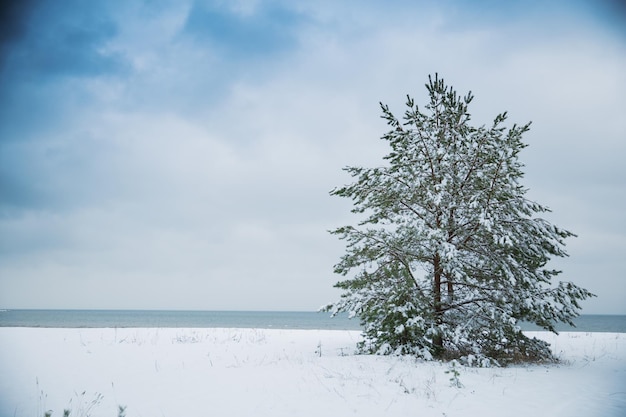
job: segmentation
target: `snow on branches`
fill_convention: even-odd
[[[346,242],[346,252],[335,267],[335,272],[347,277],[335,285],[345,291],[339,301],[327,307],[333,311],[347,311],[359,316],[365,327],[363,350],[380,353],[409,353],[425,358],[460,358],[473,363],[550,360],[552,355],[546,343],[525,337],[516,325],[520,321],[530,321],[552,332],[556,321],[569,323],[578,315],[579,301],[591,296],[589,292],[571,283],[552,283],[553,278],[561,272],[547,268],[550,258],[567,256],[563,241],[574,234],[551,224],[540,217],[548,208],[525,198],[526,190],[521,184],[523,165],[517,156],[526,145],[521,141],[531,124],[506,128],[507,112],[497,115],[491,126],[472,127],[468,107],[473,98],[471,92],[462,98],[436,74],[426,85],[430,99],[422,111],[409,96],[403,120],[397,119],[386,105],[381,104],[382,116],[391,128],[382,138],[389,143],[391,150],[384,158],[384,165],[375,168],[349,167],[345,169],[355,180],[352,184],[334,189],[330,194],[351,199],[354,205],[353,213],[363,217],[357,225],[341,227],[332,232]]]

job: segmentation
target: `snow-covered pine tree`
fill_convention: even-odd
[[[529,130],[530,124],[505,128],[506,112],[498,115],[491,126],[471,127],[468,107],[473,97],[471,92],[462,98],[437,75],[426,84],[430,99],[423,113],[409,96],[402,124],[381,102],[383,115],[392,129],[382,137],[392,147],[382,166],[375,168],[345,167],[355,180],[353,184],[332,190],[330,194],[353,199],[353,212],[363,217],[357,226],[341,227],[331,232],[347,242],[347,252],[335,267],[335,272],[347,277],[335,285],[344,291],[339,301],[326,307],[333,312],[346,311],[358,316],[364,326],[363,350],[369,352],[414,354],[423,358],[461,359],[470,364],[504,364],[514,361],[541,361],[553,359],[548,343],[526,337],[517,326],[519,321],[529,321],[555,333],[555,322],[572,323],[580,308],[578,301],[594,295],[570,282],[551,282],[560,272],[546,267],[550,257],[565,257],[564,240],[574,234],[557,227],[537,216],[550,210],[525,198],[526,190],[520,183],[523,165],[517,157],[523,148],[522,135]]]

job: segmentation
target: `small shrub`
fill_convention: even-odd
[[[450,381],[450,385],[453,387],[458,388],[462,388],[463,384],[461,383],[459,378],[460,374],[459,368],[459,364],[457,360],[453,360],[449,363],[450,367],[445,373],[451,375],[449,379]]]

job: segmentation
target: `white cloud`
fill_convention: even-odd
[[[84,106],[73,105],[60,130],[57,124],[39,132],[32,144],[20,146],[20,158],[31,162],[50,202],[0,218],[0,234],[13,237],[2,245],[4,249],[0,283],[0,306],[238,309],[314,309],[336,297],[332,267],[342,253],[342,244],[325,231],[357,219],[349,215],[350,203],[327,196],[330,189],[350,181],[341,166],[378,164],[386,149],[379,137],[387,128],[379,116],[378,100],[387,103],[400,116],[407,92],[424,102],[426,76],[437,71],[463,94],[471,88],[476,96],[472,113],[476,123],[489,123],[498,112],[509,109],[511,122],[535,121],[527,138],[531,145],[522,155],[532,196],[556,210],[550,220],[581,235],[571,243],[572,257],[561,262],[566,278],[591,287],[603,297],[587,303],[590,312],[624,312],[618,299],[626,295],[626,289],[613,286],[624,267],[619,259],[599,255],[595,249],[605,243],[616,256],[623,247],[624,170],[620,160],[624,150],[623,96],[626,91],[624,44],[600,31],[579,26],[574,36],[566,23],[556,29],[544,26],[538,31],[529,20],[518,19],[509,26],[482,21],[480,26],[455,21],[446,10],[431,10],[414,17],[400,9],[377,10],[370,5],[350,13],[334,3],[312,10],[309,4],[298,5],[310,18],[297,31],[297,47],[273,56],[229,59],[180,36],[190,5],[172,5],[166,13],[139,18],[142,10],[129,7],[117,13],[123,24],[108,47],[129,57],[134,71],[129,76],[68,81]],[[31,185],[34,175],[21,172]],[[41,288],[41,295],[32,295],[32,287]]]

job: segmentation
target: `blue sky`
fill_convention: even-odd
[[[141,0],[118,1],[30,0],[3,7],[0,38],[0,308],[121,308],[271,310],[313,310],[337,298],[332,267],[343,253],[343,244],[325,231],[353,222],[349,202],[330,197],[327,191],[350,180],[340,169],[345,165],[376,165],[387,150],[378,138],[387,130],[379,115],[379,100],[401,115],[406,93],[424,102],[426,76],[437,72],[461,92],[472,91],[476,97],[470,110],[476,124],[489,123],[496,114],[508,109],[511,123],[533,121],[523,155],[530,197],[554,209],[549,220],[580,235],[568,242],[569,257],[554,264],[565,272],[561,277],[590,289],[599,297],[584,303],[585,313],[626,313],[626,223],[623,217],[626,195],[626,104],[626,50],[625,11],[618,1],[507,2],[479,1],[407,2],[191,1]]]

